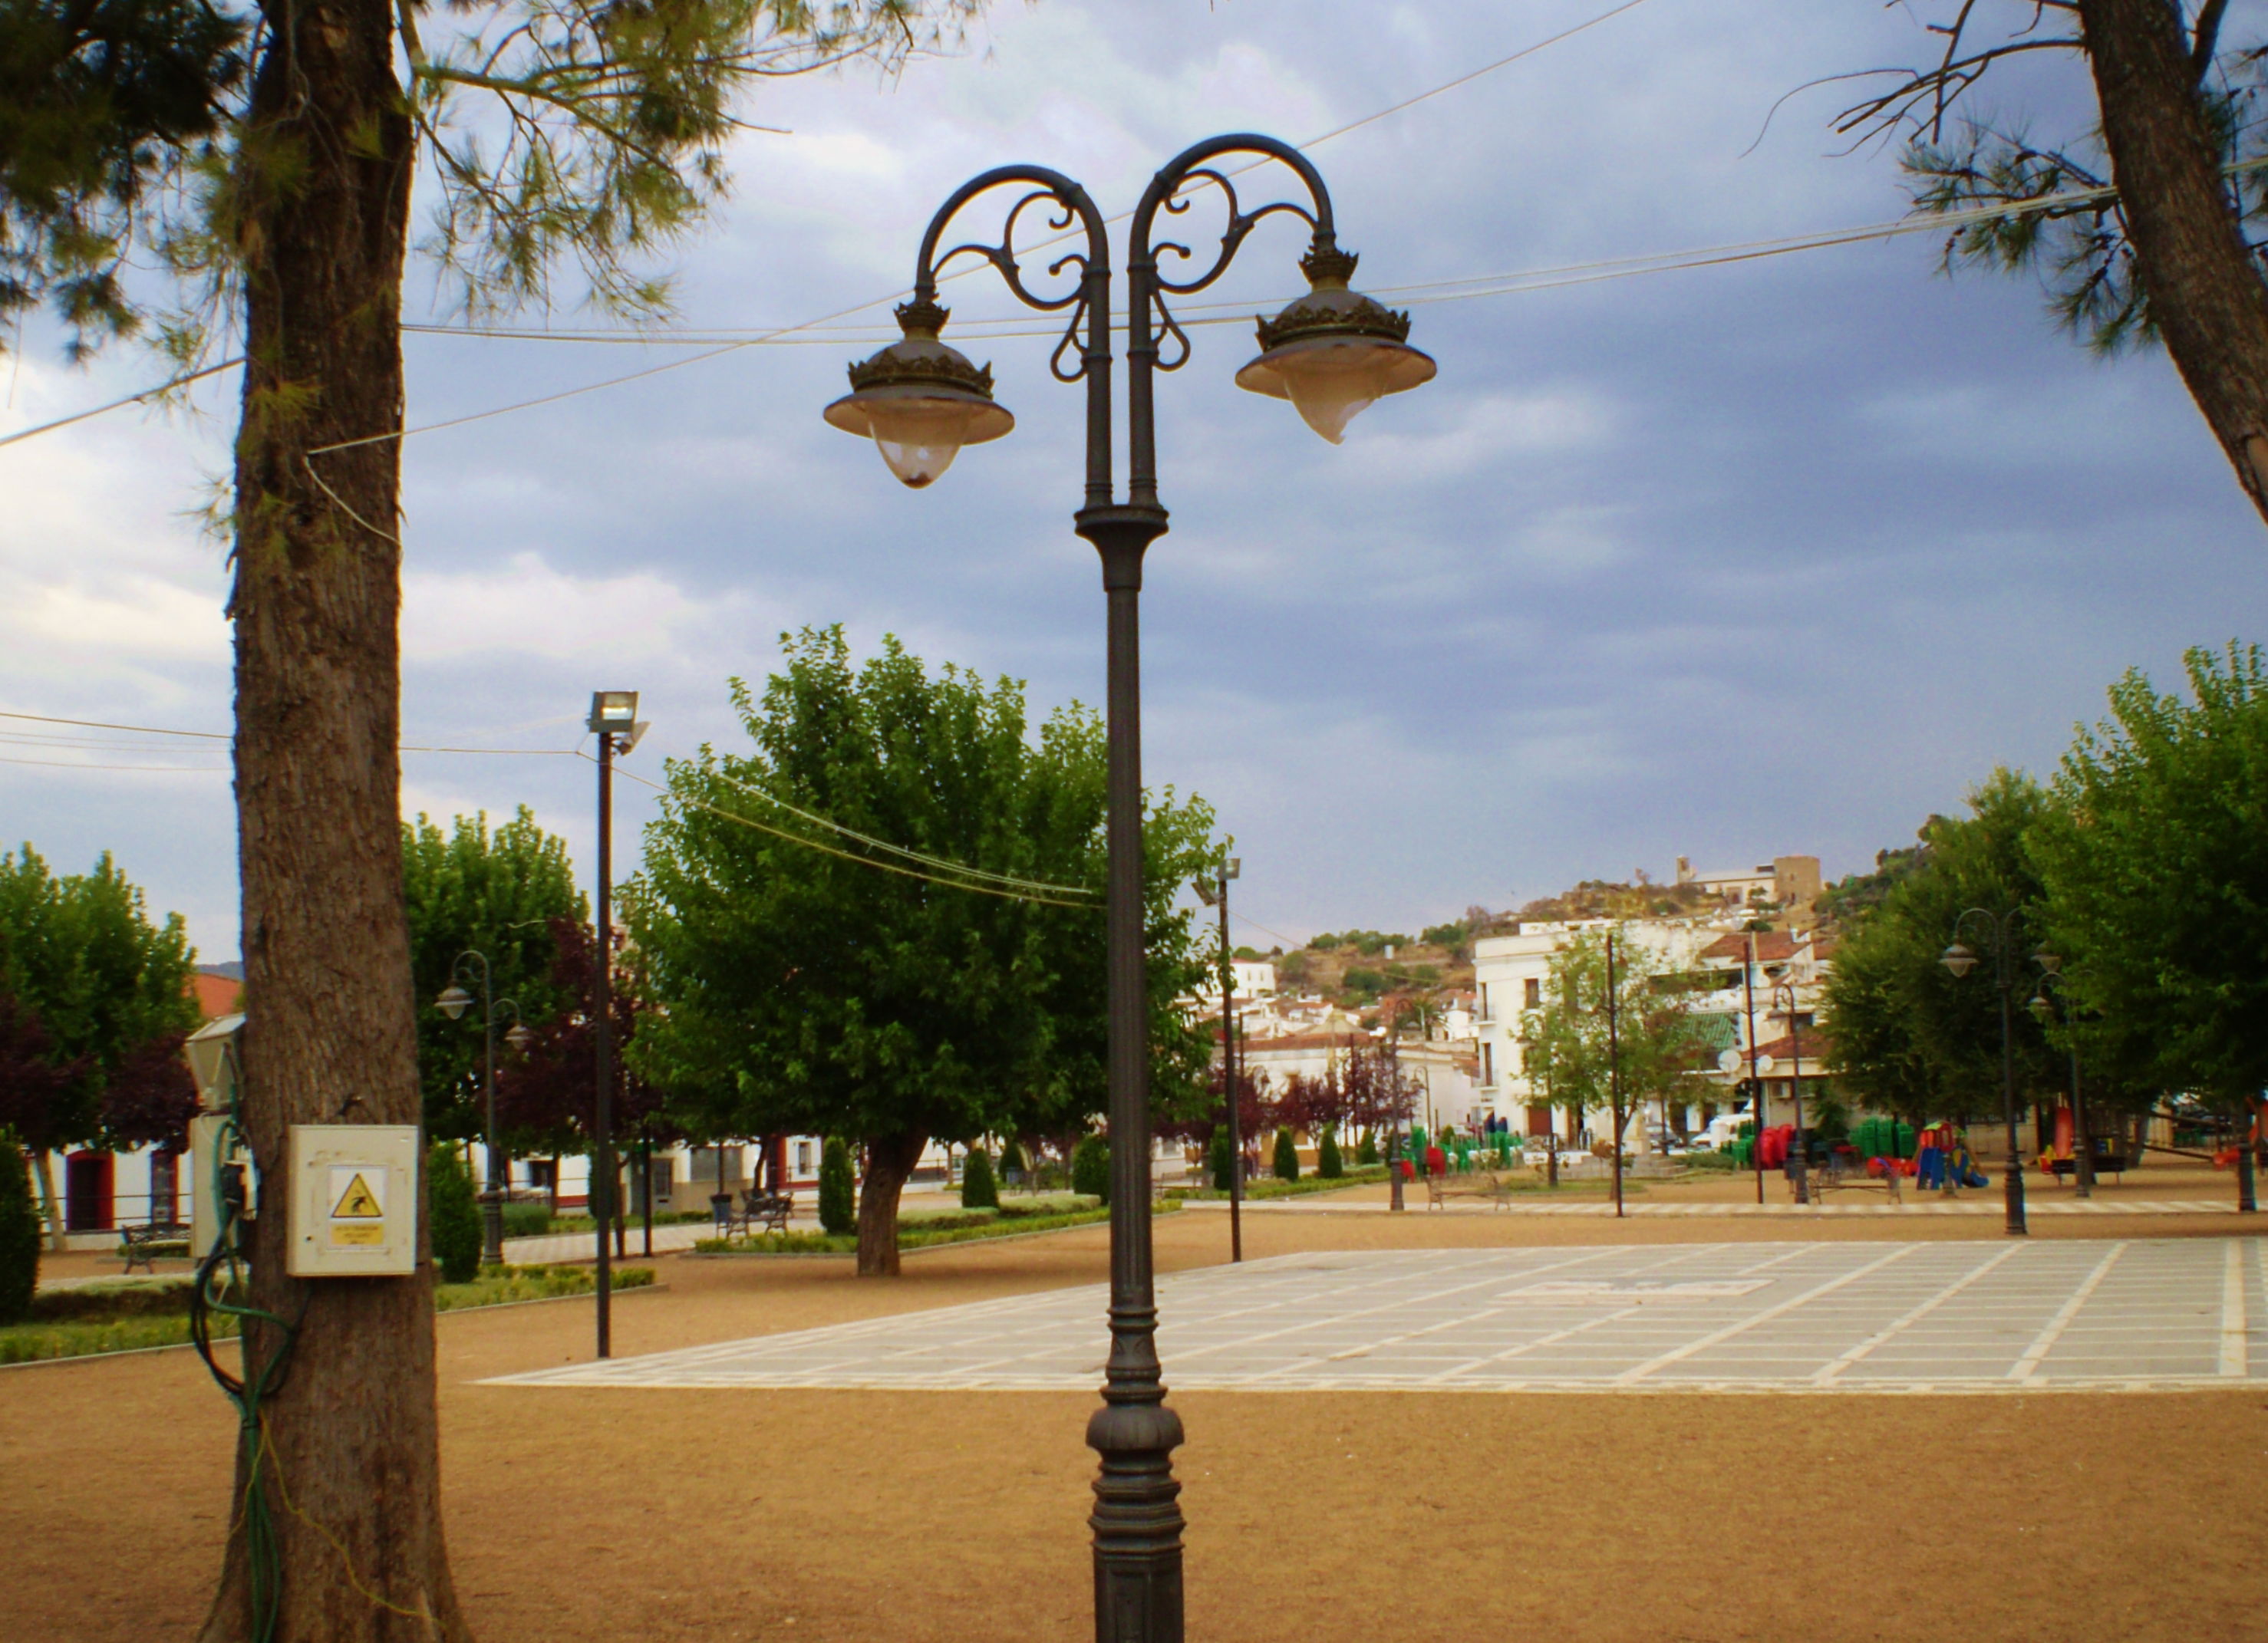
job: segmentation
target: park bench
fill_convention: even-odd
[[[125,1263],[124,1272],[130,1273],[137,1265],[154,1273],[154,1261],[160,1257],[188,1257],[190,1252],[190,1227],[178,1222],[153,1222],[121,1229],[121,1254]]]
[[[1427,1209],[1445,1208],[1447,1199],[1453,1196],[1487,1199],[1494,1208],[1510,1208],[1511,1190],[1506,1181],[1490,1171],[1474,1171],[1464,1182],[1453,1184],[1448,1177],[1432,1173],[1424,1177],[1428,1195]]]
[[[792,1199],[784,1194],[751,1190],[744,1192],[742,1208],[738,1219],[743,1232],[752,1235],[760,1229],[769,1231],[785,1232],[792,1212]]]
[[[1838,1155],[1808,1172],[1808,1184],[1815,1204],[1820,1202],[1828,1192],[1851,1190],[1881,1190],[1891,1202],[1904,1201],[1899,1174],[1893,1169],[1879,1178],[1867,1174],[1862,1165],[1855,1168]]]

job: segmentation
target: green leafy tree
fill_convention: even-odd
[[[237,800],[247,998],[261,1023],[245,1044],[249,1140],[261,1156],[279,1156],[290,1126],[354,1111],[362,1122],[414,1123],[420,1098],[399,848],[401,310],[416,187],[430,204],[420,249],[462,306],[479,314],[552,296],[552,270],[569,264],[600,305],[637,315],[663,308],[667,289],[643,271],[725,189],[740,92],[777,77],[865,56],[887,67],[954,38],[975,0],[677,0],[663,4],[514,0],[441,9],[414,0],[325,0],[259,8],[240,0],[0,0],[0,312],[50,304],[82,348],[138,327],[180,366],[211,367],[223,348],[244,360],[232,494],[215,524],[233,538]],[[231,1532],[202,1643],[245,1636],[257,1610],[275,1643],[374,1643],[409,1617],[442,1643],[465,1637],[439,1513],[430,1278],[329,1289],[312,1309],[284,1257],[284,1216],[254,1222],[251,1302],[269,1317],[306,1318],[239,1468]],[[269,1522],[276,1542],[254,1558],[249,1536]],[[254,1353],[281,1348],[253,1329]]]
[[[189,985],[195,958],[178,913],[153,923],[144,895],[105,853],[86,875],[58,875],[27,845],[0,858],[0,994],[12,1000],[21,1018],[8,1034],[26,1064],[25,1074],[0,1092],[0,1115],[38,1158],[51,1236],[60,1248],[63,1212],[46,1155],[62,1147],[108,1141],[104,1124],[106,1097],[144,1070],[154,1045],[173,1049],[200,1018]],[[36,1060],[45,1070],[35,1076],[29,1064]]]
[[[1299,1179],[1300,1168],[1296,1147],[1290,1129],[1286,1126],[1279,1126],[1276,1133],[1271,1163],[1271,1172],[1277,1179],[1290,1182]]]
[[[967,1209],[998,1208],[999,1200],[997,1183],[989,1155],[982,1146],[969,1148],[964,1167],[961,1196],[961,1206]]]
[[[492,830],[486,814],[457,817],[447,833],[423,815],[402,825],[403,876],[417,1017],[418,1055],[425,1127],[431,1136],[461,1139],[479,1135],[482,1122],[483,1038],[473,968],[457,969],[459,957],[469,950],[483,953],[490,963],[492,996],[518,1004],[520,1019],[534,1030],[564,1011],[570,1002],[556,974],[559,955],[551,921],[587,923],[588,901],[578,887],[564,839],[544,832],[526,806]],[[453,979],[475,994],[475,1004],[453,1022],[431,1002]],[[499,1036],[512,1023],[508,1011],[497,1023]]]
[[[1317,1174],[1320,1178],[1336,1179],[1344,1177],[1345,1170],[1335,1128],[1328,1126],[1322,1131],[1318,1147]]]
[[[1106,754],[1101,722],[1077,705],[1058,709],[1032,736],[1020,682],[986,683],[950,665],[932,674],[894,640],[855,666],[839,627],[783,636],[786,662],[757,698],[735,680],[733,695],[753,747],[672,763],[662,818],[648,830],[644,872],[629,903],[636,945],[648,961],[659,1008],[636,1057],[681,1111],[729,1111],[733,1129],[837,1133],[862,1143],[868,1161],[858,1209],[860,1273],[895,1273],[898,1194],[929,1141],[967,1142],[986,1133],[1069,1133],[1105,1106],[1106,979],[1101,937]],[[1167,796],[1150,803],[1145,881],[1154,1104],[1167,1112],[1202,1102],[1209,1045],[1174,1002],[1201,978],[1204,957],[1174,891],[1217,852],[1204,805]]]
[[[1617,1075],[1624,1124],[1650,1101],[1677,1102],[1705,1043],[1703,1029],[1662,957],[1644,943],[1616,940],[1610,980],[1606,931],[1587,930],[1576,933],[1549,964],[1540,1006],[1521,1013],[1523,1069],[1548,1102],[1580,1118],[1585,1112],[1613,1108]]]
[[[39,1226],[31,1192],[26,1153],[11,1130],[0,1126],[0,1325],[17,1322],[27,1316],[36,1290],[40,1255]]]
[[[2130,672],[2110,690],[2110,718],[2079,737],[2055,779],[2059,804],[2045,811],[2026,840],[2050,906],[2083,1064],[2138,1087],[2192,1090],[2228,1111],[2249,1108],[2268,1080],[2268,667],[2258,647],[2231,645],[2224,654],[2195,649],[2184,658],[2190,693],[2158,692],[2140,672]]]
[[[1962,224],[1948,236],[1944,261],[2033,273],[2043,282],[2055,319],[2100,353],[2162,341],[2257,510],[2268,510],[2268,296],[2260,263],[2268,225],[2268,127],[2260,117],[2268,59],[2256,18],[2245,37],[2231,37],[2226,0],[2189,6],[2155,0],[1945,0],[1916,16],[1933,38],[1920,67],[1869,70],[1874,89],[1840,115],[1836,128],[1852,138],[1900,141],[1917,207],[1938,214],[2016,207],[2014,214]],[[2070,111],[2060,121],[2043,121],[2024,109],[2024,95]],[[1985,104],[2020,65],[2023,92]],[[2091,117],[2078,112],[2091,90]]]
[[[1964,927],[1961,939],[1981,957],[1967,978],[1955,978],[1940,961],[1964,911],[2017,912],[2010,957],[2016,994],[2012,1031],[2020,1102],[2061,1088],[2061,1065],[2023,1004],[2037,975],[2029,956],[2051,939],[2045,894],[2028,853],[2028,837],[2052,809],[2048,792],[2022,774],[2001,770],[1970,793],[1966,818],[1933,817],[1921,831],[1922,865],[1905,876],[1845,935],[1825,987],[1824,1005],[1834,1077],[1845,1092],[1873,1110],[1890,1111],[1916,1123],[1999,1114],[2003,1109],[1999,1008],[1990,937],[1977,920]]]
[[[429,1148],[427,1175],[429,1226],[433,1259],[446,1282],[468,1283],[478,1275],[482,1239],[482,1229],[470,1173],[456,1145],[444,1141]]]
[[[851,1231],[856,1225],[853,1172],[849,1145],[841,1136],[829,1136],[823,1145],[818,1190],[817,1211],[823,1231],[839,1236]]]

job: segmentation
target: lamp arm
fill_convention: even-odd
[[[1089,507],[1107,507],[1112,502],[1109,311],[1110,256],[1106,223],[1082,186],[1064,174],[1042,165],[1017,164],[990,169],[963,184],[938,209],[924,234],[917,257],[913,302],[899,312],[902,321],[942,324],[944,314],[937,303],[937,270],[961,254],[977,255],[992,264],[1018,300],[1040,312],[1072,311],[1064,335],[1049,358],[1051,373],[1064,384],[1085,380],[1088,389],[1086,502]],[[1075,288],[1057,297],[1042,297],[1025,282],[1015,238],[1020,218],[1029,207],[1049,202],[1057,208],[1047,224],[1054,231],[1071,230],[1075,222],[1085,235],[1086,249],[1068,251],[1045,267],[1050,277],[1076,263],[1080,270]],[[947,226],[962,208],[983,194],[1013,184],[1029,185],[1030,190],[1010,209],[998,244],[967,241],[939,253]],[[1078,347],[1077,364],[1065,365],[1066,352]]]
[[[1299,216],[1313,229],[1311,253],[1336,253],[1334,219],[1329,192],[1321,174],[1300,151],[1278,139],[1255,133],[1233,133],[1205,139],[1182,151],[1156,173],[1136,210],[1130,230],[1129,265],[1129,393],[1130,502],[1135,507],[1158,507],[1152,384],[1155,370],[1177,369],[1189,358],[1189,341],[1162,300],[1164,292],[1186,293],[1202,290],[1225,273],[1248,234],[1265,217],[1282,212]],[[1177,242],[1156,243],[1153,235],[1160,210],[1176,216],[1189,209],[1180,193],[1191,180],[1203,180],[1220,188],[1227,202],[1228,216],[1216,259],[1192,279],[1175,281],[1160,275],[1159,252],[1170,251],[1185,261],[1193,260],[1189,248]],[[1250,154],[1279,161],[1297,173],[1313,202],[1313,210],[1289,202],[1276,202],[1248,212],[1241,209],[1230,176],[1208,163],[1233,154]],[[1180,350],[1171,360],[1161,360],[1155,325],[1179,340]]]

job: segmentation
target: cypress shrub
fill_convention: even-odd
[[[0,1324],[18,1321],[28,1314],[36,1288],[40,1258],[40,1227],[32,1193],[26,1155],[10,1130],[0,1126]]]
[[[1228,1133],[1225,1127],[1216,1130],[1208,1149],[1207,1164],[1211,1187],[1216,1191],[1226,1192],[1232,1191],[1234,1180],[1235,1162]]]
[[[1334,1128],[1326,1128],[1321,1136],[1316,1172],[1320,1178],[1333,1179],[1343,1178],[1346,1173]]]
[[[960,1202],[964,1209],[998,1208],[998,1189],[988,1154],[982,1147],[970,1148],[965,1163]]]
[[[857,1224],[852,1164],[847,1142],[841,1137],[828,1137],[824,1143],[818,1189],[818,1214],[824,1232],[838,1236],[850,1233]]]
[[[552,1216],[549,1205],[542,1203],[508,1203],[504,1207],[504,1234],[509,1237],[540,1236],[550,1234]]]
[[[1357,1161],[1359,1165],[1373,1166],[1382,1163],[1377,1144],[1374,1131],[1366,1128],[1361,1134],[1358,1150]]]
[[[1272,1172],[1276,1178],[1285,1181],[1296,1181],[1299,1177],[1299,1164],[1296,1148],[1289,1127],[1279,1127],[1275,1140],[1272,1162]]]
[[[1071,1162],[1071,1190],[1075,1192],[1096,1196],[1107,1205],[1110,1196],[1110,1155],[1108,1140],[1100,1134],[1089,1134],[1081,1138],[1074,1148]]]
[[[1028,1167],[1018,1140],[1012,1136],[1005,1143],[999,1167],[1003,1174],[1012,1170],[1020,1174],[1028,1174]]]
[[[482,1244],[482,1227],[471,1177],[454,1143],[443,1142],[430,1148],[427,1170],[431,1251],[444,1281],[453,1283],[471,1282],[478,1274]]]

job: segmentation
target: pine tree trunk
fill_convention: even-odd
[[[2180,374],[2257,509],[2268,519],[2268,293],[2229,207],[2221,156],[2206,123],[2178,8],[2169,0],[2080,0],[2080,11],[2106,141],[2150,312]]]
[[[901,1192],[926,1145],[927,1138],[917,1133],[880,1138],[867,1144],[866,1170],[861,1185],[858,1213],[858,1273],[860,1277],[899,1274],[898,1216]]]
[[[52,1153],[42,1148],[36,1155],[37,1163],[36,1171],[42,1211],[48,1229],[49,1247],[52,1252],[64,1253],[68,1248],[63,1207],[55,1184]]]
[[[269,6],[232,223],[244,278],[247,368],[236,465],[236,766],[247,1024],[243,1043],[247,1133],[263,1173],[252,1245],[254,1303],[299,1324],[280,1389],[262,1404],[261,1487],[276,1534],[276,1643],[425,1643],[468,1637],[453,1591],[441,1525],[431,1276],[296,1281],[286,1273],[288,1131],[296,1123],[416,1124],[421,1116],[399,838],[397,441],[315,456],[316,448],[399,429],[402,393],[398,326],[413,142],[393,67],[393,20],[384,0],[302,0]],[[250,1636],[254,1581],[243,1511],[238,1508],[202,1643],[239,1643]],[[254,1368],[278,1352],[280,1330],[255,1324],[244,1343]],[[246,1498],[246,1450],[240,1449],[235,1501]],[[421,1206],[420,1255],[431,1248]]]

